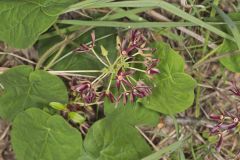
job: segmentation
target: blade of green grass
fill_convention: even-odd
[[[131,20],[135,19],[135,21],[141,21],[144,19],[140,17],[136,15],[136,14],[147,11],[148,10],[154,9],[154,7],[150,7],[152,8],[139,8],[128,10],[127,11],[120,8],[117,8],[116,12],[117,10],[118,12],[109,16],[107,20],[114,20],[119,19],[125,17],[127,17],[131,19]],[[142,19],[139,19],[140,18]]]
[[[115,27],[132,28],[156,28],[171,27],[188,26],[195,26],[195,24],[187,22],[127,22],[109,21],[92,21],[74,20],[60,20],[56,22],[62,24],[67,24],[84,26],[88,26],[105,27]]]
[[[81,26],[87,26],[106,27],[114,27],[133,28],[161,28],[165,27],[169,28],[174,27],[180,27],[193,26],[197,26],[199,25],[191,22],[127,22],[109,21],[93,21],[75,20],[60,20],[56,22],[62,24],[78,25]],[[218,22],[210,22],[211,24],[218,25],[222,25],[226,23]]]
[[[178,141],[174,143],[166,147],[165,147],[158,151],[142,159],[143,160],[158,160],[164,156],[164,155],[169,154],[177,150],[182,146],[183,142],[184,141]]]
[[[115,2],[97,3],[88,7],[98,8],[102,8],[107,7],[111,8],[120,7],[158,7],[170,12],[182,18],[206,29],[224,38],[234,41],[234,38],[230,35],[211,25],[189,14],[185,12],[171,4],[167,2],[160,0],[154,0],[148,1],[150,0],[138,0],[136,1],[129,1]],[[71,7],[68,9],[71,10]]]
[[[235,41],[239,49],[240,49],[240,34],[238,29],[236,25],[229,16],[222,11],[222,10],[215,6],[213,7],[215,7],[217,12],[222,18],[226,23],[227,24],[229,29],[230,29],[232,33],[234,38],[235,38]]]
[[[94,6],[97,4],[106,4],[104,3],[115,1],[113,0],[84,0],[86,1],[82,1],[72,5],[63,12],[65,13],[81,9],[90,8],[95,8]]]
[[[69,24],[75,25],[62,28],[59,30],[63,33],[67,33],[79,30],[79,26],[94,26],[99,27],[97,26],[108,27],[122,27],[126,28],[130,26],[130,27],[135,28],[164,28],[162,27],[169,28],[173,27],[190,26],[196,26],[198,25],[191,22],[150,22],[146,23],[134,22],[136,23],[130,22],[121,22],[115,23],[115,26],[112,25],[112,21],[106,21],[106,23],[102,23],[105,21],[86,21],[72,22],[72,20],[66,20],[62,21],[58,21],[58,23]],[[40,36],[39,39],[44,39],[52,37],[58,35],[56,31],[53,31]],[[224,22],[205,22],[212,25],[228,25]],[[136,20],[140,18],[139,16],[135,15],[128,15],[128,18],[132,20]],[[238,22],[237,20],[236,24],[240,24],[239,20]],[[125,14],[120,14],[123,16],[125,16]],[[120,18],[120,15],[117,16]],[[163,23],[165,24],[160,24]]]
[[[205,41],[204,46],[202,52],[205,53],[207,52],[208,42],[210,38],[210,31],[207,30],[206,34],[205,35]],[[216,13],[216,9],[212,7],[210,13],[210,18],[215,17]],[[212,3],[217,6],[218,6],[220,0],[212,0],[214,1],[210,3]]]
[[[114,11],[117,12],[111,15],[106,16],[108,17],[102,17],[98,20],[104,20],[102,19],[106,18],[106,20],[112,20],[119,19],[124,17],[128,17],[130,20],[135,21],[145,21],[145,19],[141,19],[143,18],[135,14],[143,12],[147,10],[154,9],[152,8],[138,8],[127,11],[121,8],[115,8]],[[64,34],[72,32],[78,30],[80,30],[79,26],[69,26],[59,29],[60,32]],[[58,35],[58,33],[57,31],[53,31],[44,34],[39,37],[39,40],[53,37]]]

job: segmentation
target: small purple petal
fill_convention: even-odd
[[[210,117],[211,119],[216,120],[221,120],[225,117],[222,115],[217,115],[211,114]]]
[[[222,134],[217,134],[219,135],[219,139],[217,144],[216,147],[217,152],[220,152],[221,150],[221,149],[223,142],[223,138]]]
[[[113,94],[111,93],[113,92],[108,92],[110,93],[106,94],[109,99],[113,104],[116,100]]]
[[[230,124],[221,124],[219,127],[222,129],[230,130],[237,127],[238,123],[239,122],[234,122]]]
[[[126,105],[128,100],[128,93],[124,93],[123,96],[123,105]]]
[[[147,70],[147,74],[151,75],[158,74],[161,72],[159,70],[155,68],[150,68],[152,69]]]

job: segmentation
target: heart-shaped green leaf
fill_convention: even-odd
[[[1,8],[0,11],[1,22],[0,25],[0,40],[4,41],[13,47],[20,48],[26,48],[34,44],[40,34],[47,30],[57,19],[59,14],[70,5],[77,0],[62,0],[58,1],[52,0],[40,0],[42,1],[36,0],[1,0],[0,3]]]
[[[220,59],[220,63],[229,70],[233,72],[240,72],[240,55],[234,55],[230,56],[227,56]],[[221,56],[221,54],[225,54],[235,51],[239,50],[238,49],[237,45],[233,42],[229,40],[224,40],[220,47],[217,51]]]
[[[84,146],[87,152],[93,159],[104,160],[135,160],[143,158],[151,153],[151,149],[149,146],[134,127],[126,124],[120,121],[121,122],[114,121],[114,123],[109,120],[105,119],[99,121],[95,123],[89,131],[84,142]]]
[[[64,84],[61,79],[44,71],[36,70],[38,71],[33,71],[33,68],[26,66],[19,66],[8,70],[0,76],[0,82],[4,89],[4,93],[0,97],[0,117],[10,120],[13,120],[16,115],[27,108],[32,107],[37,107],[41,108],[45,106],[48,106],[50,102],[58,102],[64,104],[68,103],[68,95],[67,90]]]
[[[144,106],[147,108],[166,114],[173,114],[181,112],[191,106],[194,100],[194,89],[196,85],[196,81],[190,76],[184,73],[184,62],[181,56],[171,49],[170,46],[163,43],[159,43],[155,46],[157,49],[157,54],[159,54],[160,63],[158,67],[160,74],[155,77],[154,83],[153,94],[149,97],[143,100]]]
[[[30,108],[24,112],[20,113],[15,119],[13,123],[13,128],[11,134],[13,149],[16,155],[17,160],[76,160],[83,153],[82,140],[81,134],[77,130],[73,128],[61,117],[56,115],[52,116],[46,113],[39,109],[35,108]]]
[[[108,114],[106,118],[95,123],[90,129],[88,133],[84,142],[84,147],[87,153],[92,159],[105,160],[135,160],[143,158],[151,153],[151,149],[144,139],[137,130],[134,126],[138,124],[156,124],[158,121],[158,114],[152,111],[146,109],[140,106],[134,105],[130,105],[126,106],[120,106],[111,113]],[[107,107],[114,107],[114,105],[111,105]]]

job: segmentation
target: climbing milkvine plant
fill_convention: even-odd
[[[160,42],[152,45],[155,48],[149,47],[143,32],[136,30],[128,32],[123,38],[117,36],[115,49],[116,57],[112,58],[108,49],[101,45],[100,47],[96,46],[95,41],[96,37],[93,31],[91,35],[91,43],[87,44],[82,44],[78,47],[72,50],[73,56],[78,59],[77,63],[81,63],[83,56],[88,61],[84,64],[90,65],[94,61],[92,68],[97,67],[93,69],[66,70],[63,78],[61,78],[53,74],[64,73],[58,70],[40,69],[35,69],[31,66],[18,66],[7,70],[0,76],[0,80],[2,88],[2,94],[0,98],[0,116],[5,119],[11,121],[13,125],[11,133],[13,149],[18,159],[48,159],[52,157],[59,159],[136,159],[140,159],[148,155],[152,152],[150,147],[134,126],[137,125],[148,125],[152,126],[157,124],[159,119],[158,113],[173,114],[183,111],[192,105],[194,97],[194,88],[196,84],[195,80],[184,72],[184,62],[182,58],[166,44]],[[104,112],[104,117],[97,120],[92,120],[88,113],[94,109],[101,110],[102,107]],[[68,79],[72,72],[82,74],[78,77],[74,76],[70,79]],[[63,64],[59,65],[55,65],[54,69],[61,68]],[[174,97],[170,101],[167,97]],[[89,129],[89,123],[93,124]],[[81,133],[84,135],[84,142]],[[174,88],[174,93],[170,90]],[[75,128],[80,128],[80,132]],[[179,99],[185,99],[180,102]],[[118,152],[122,150],[125,152]]]
[[[104,160],[112,159],[116,160],[125,159],[140,159],[152,153],[152,149],[138,131],[137,125],[145,125],[154,126],[159,122],[159,113],[173,115],[185,110],[192,105],[194,98],[194,89],[196,85],[196,81],[184,71],[184,59],[167,44],[160,42],[149,43],[143,30],[131,30],[119,35],[114,34],[103,40],[99,40],[101,34],[114,33],[111,29],[107,31],[101,28],[85,33],[86,40],[78,40],[79,32],[73,33],[60,42],[58,38],[41,39],[40,35],[52,26],[66,9],[77,1],[75,0],[63,0],[59,1],[49,0],[38,1],[34,0],[0,0],[0,13],[2,21],[0,25],[0,40],[15,48],[26,48],[35,45],[39,52],[39,60],[33,66],[23,65],[14,67],[3,72],[0,76],[0,117],[12,123],[11,138],[12,146],[18,160],[31,160],[48,159],[64,160],[68,159],[77,160],[93,160],[97,159]],[[86,42],[90,36],[90,43]]]

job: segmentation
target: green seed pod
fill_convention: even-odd
[[[53,108],[57,110],[61,110],[59,111],[63,110],[66,110],[67,106],[62,104],[58,102],[52,102],[48,104]]]
[[[77,123],[81,124],[87,119],[78,113],[76,112],[69,112],[68,114],[68,118],[74,122]]]

